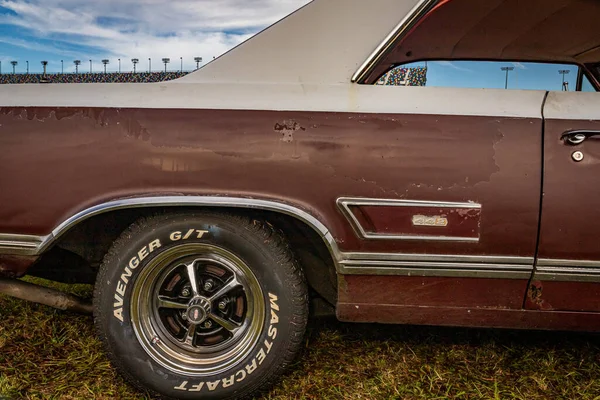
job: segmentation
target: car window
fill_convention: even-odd
[[[596,92],[596,90],[592,84],[589,79],[585,74],[583,77],[582,85],[582,89],[580,89],[584,92]]]
[[[522,62],[463,61],[431,61],[406,64],[394,68],[385,74],[377,81],[377,85],[473,88],[513,89],[528,90],[563,91],[575,91],[577,87],[577,80],[579,69],[577,65]],[[588,90],[596,91],[588,80]]]

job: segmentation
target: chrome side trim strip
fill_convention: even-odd
[[[429,8],[431,6],[435,4],[439,0],[421,0],[399,23],[376,48],[363,63],[351,78],[351,82],[355,83],[363,79],[365,75],[369,72],[396,40],[407,32],[412,27],[414,23],[420,19]]]
[[[582,260],[574,260],[552,259],[538,259],[538,267],[542,266],[545,267],[589,267],[593,268],[595,267],[600,268],[600,261]]]
[[[297,218],[307,224],[321,236],[329,250],[337,266],[339,258],[339,251],[336,243],[328,229],[316,218],[307,212],[288,204],[272,201],[248,198],[242,198],[211,196],[160,196],[155,197],[145,197],[121,199],[93,206],[74,215],[60,224],[48,236],[6,235],[0,234],[0,254],[39,255],[49,248],[54,242],[71,228],[79,223],[99,214],[117,210],[157,206],[162,207],[199,206],[208,207],[224,207],[253,209],[278,212]]]
[[[339,251],[336,243],[326,226],[309,213],[298,208],[287,204],[273,201],[248,198],[222,197],[215,196],[159,196],[155,197],[145,197],[121,199],[97,205],[81,211],[63,222],[53,230],[51,235],[45,238],[38,251],[40,253],[47,249],[53,242],[75,225],[94,216],[111,211],[126,209],[152,207],[174,207],[191,206],[240,208],[279,212],[296,218],[306,223],[321,236],[330,251],[335,262],[337,262]]]
[[[479,242],[479,237],[468,237],[448,236],[393,234],[380,234],[367,232],[350,209],[351,206],[373,206],[396,207],[425,207],[448,208],[481,209],[481,204],[473,203],[443,202],[412,200],[398,200],[382,199],[360,198],[346,198],[342,197],[337,199],[337,203],[338,207],[349,222],[358,236],[365,239],[380,240],[401,240],[424,241],[470,242],[475,243]]]
[[[380,253],[341,253],[342,259],[340,263],[341,273],[351,275],[419,276],[429,276],[475,278],[530,279],[533,269],[534,257],[486,256],[427,254],[402,254]]]
[[[444,262],[434,262],[410,261],[395,262],[377,261],[364,261],[356,260],[354,261],[343,261],[341,264],[343,274],[354,275],[420,276],[424,277],[429,276],[474,278],[529,279],[533,269],[532,265],[524,264],[512,264]]]
[[[408,254],[386,253],[341,253],[342,258],[345,262],[346,260],[381,261],[391,262],[400,261],[423,262],[447,262],[470,263],[501,264],[527,265],[532,267],[535,259],[531,257],[492,256],[450,255],[430,254]]]
[[[545,281],[559,281],[582,282],[595,282],[600,283],[600,261],[582,260],[539,259],[534,279]]]
[[[15,255],[36,255],[38,249],[46,237],[27,235],[22,235],[0,234],[0,254]]]

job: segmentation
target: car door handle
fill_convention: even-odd
[[[588,139],[594,136],[600,136],[600,131],[584,130],[575,130],[569,131],[564,133],[561,138],[566,144],[573,145],[578,145],[582,143]]]

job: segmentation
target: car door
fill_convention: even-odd
[[[566,92],[550,92],[544,106],[545,125],[544,142],[544,170],[542,211],[538,257],[535,275],[527,296],[527,307],[533,309],[579,311],[600,311],[600,305],[600,97],[598,93]]]
[[[363,190],[347,191],[337,204],[356,233],[340,242],[343,283],[339,294],[338,317],[345,320],[408,323],[482,324],[498,326],[490,310],[521,309],[529,280],[532,274],[537,242],[540,211],[542,151],[542,108],[546,90],[505,90],[505,75],[501,68],[508,64],[471,61],[443,62],[431,61],[400,66],[379,79],[377,86],[361,87],[356,96],[386,110],[380,115],[361,115],[356,118],[361,129],[353,134],[370,140],[364,144],[361,158],[350,159],[354,164],[344,173],[366,184]],[[520,87],[525,86],[528,70],[522,69],[519,76]],[[509,79],[509,89],[516,87],[516,71]],[[390,310],[386,314],[375,304],[385,304]],[[431,307],[429,315],[421,307]],[[372,130],[373,121],[378,129]]]

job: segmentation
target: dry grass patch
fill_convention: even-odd
[[[600,399],[600,355],[599,336],[589,334],[511,331],[343,324],[338,322],[321,320],[311,322],[302,356],[279,385],[263,395],[262,399],[448,399]],[[110,366],[95,336],[91,318],[57,311],[50,308],[0,296],[0,398],[63,399],[141,399],[148,397],[127,385]],[[52,285],[82,295],[88,295],[92,292],[89,286]]]

